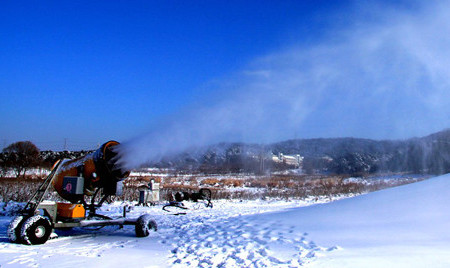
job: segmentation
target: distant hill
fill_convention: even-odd
[[[269,144],[220,143],[200,148],[195,148],[175,156],[168,157],[159,162],[146,164],[147,166],[168,167],[189,172],[217,173],[240,172],[261,173],[284,170],[294,168],[288,164],[271,161],[272,157],[280,154],[289,155],[299,155],[303,157],[302,168],[304,173],[314,174],[319,173],[342,174],[369,174],[379,172],[397,172],[423,174],[439,174],[450,173],[450,128],[421,138],[414,138],[403,140],[377,140],[353,138],[332,138],[300,139],[290,140]],[[87,151],[73,152],[62,152],[42,151],[41,156],[46,166],[51,166],[58,158],[74,158],[88,153]]]
[[[435,174],[450,173],[450,128],[424,137],[404,140],[377,140],[353,138],[341,138],[297,139],[262,145],[258,144],[232,143],[223,143],[188,151],[184,153],[164,160],[158,163],[150,163],[154,165],[207,172],[262,172],[292,168],[288,165],[278,164],[270,161],[272,156],[281,153],[285,155],[300,155],[304,157],[303,166],[303,172],[310,173],[354,174],[382,172],[401,172]]]

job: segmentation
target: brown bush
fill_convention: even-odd
[[[160,194],[162,201],[171,201],[174,193],[179,192],[197,192],[203,187],[211,189],[213,199],[262,199],[266,198],[299,199],[306,198],[312,196],[327,196],[331,197],[336,195],[367,192],[417,181],[418,179],[410,178],[391,180],[387,182],[383,180],[373,181],[369,184],[363,180],[347,180],[341,176],[321,176],[317,175],[309,176],[286,176],[282,175],[268,176],[254,176],[238,175],[228,178],[210,176],[206,177],[197,174],[196,176],[188,175],[182,175],[166,177],[164,176],[151,177],[147,176],[135,176],[124,180],[123,195],[111,198],[114,200],[135,201],[139,200],[139,186],[148,184],[151,179],[162,182],[161,185]],[[0,180],[0,202],[6,202],[10,200],[22,202],[28,201],[31,196],[36,190],[42,181],[38,176],[27,176],[27,178],[21,180],[4,178]],[[45,199],[52,200],[62,199],[55,193],[51,191]],[[231,189],[237,187],[252,187],[252,190],[244,189]]]
[[[222,183],[220,184],[226,187],[241,187],[245,184],[244,183],[242,180],[236,179],[222,179],[220,182]]]
[[[203,179],[201,182],[201,184],[205,185],[216,186],[214,185],[219,185],[219,180],[215,178],[205,178],[207,179]]]

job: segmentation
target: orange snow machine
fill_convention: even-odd
[[[33,245],[45,243],[49,238],[53,229],[79,227],[117,225],[135,225],[136,236],[141,237],[148,236],[150,231],[158,229],[156,223],[147,213],[135,219],[126,218],[126,208],[124,207],[123,217],[113,218],[95,212],[110,196],[121,195],[122,191],[122,180],[128,177],[130,172],[115,165],[120,158],[117,148],[119,143],[115,141],[109,141],[93,152],[77,159],[65,159],[57,161],[49,174],[17,217],[13,219],[8,228],[8,237],[11,242]],[[51,184],[54,189],[66,202],[42,201],[49,190]]]

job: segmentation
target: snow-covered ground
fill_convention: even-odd
[[[63,267],[93,265],[103,267],[169,267],[297,267],[303,265],[307,267],[450,267],[450,233],[449,229],[450,213],[448,206],[450,199],[450,174],[415,183],[368,194],[326,203],[327,199],[298,201],[219,201],[214,203],[214,208],[205,208],[198,204],[188,204],[194,207],[185,215],[176,216],[164,214],[160,207],[134,207],[128,216],[135,217],[145,212],[153,215],[160,228],[145,238],[136,238],[132,227],[126,225],[123,230],[111,226],[100,230],[80,229],[59,233],[59,237],[39,246],[28,246],[8,243],[5,231],[12,216],[0,216],[0,266]],[[117,216],[122,213],[120,205],[116,204],[104,207],[104,213]]]

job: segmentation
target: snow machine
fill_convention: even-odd
[[[94,226],[101,227],[111,225],[121,226],[126,225],[134,225],[137,237],[147,237],[151,230],[157,230],[156,222],[147,214],[142,215],[136,219],[130,219],[125,216],[127,211],[124,206],[123,217],[113,218],[95,212],[110,196],[121,195],[122,189],[122,180],[129,176],[130,171],[123,171],[115,165],[118,159],[118,153],[114,149],[119,143],[115,141],[109,141],[101,146],[98,150],[77,159],[66,159],[57,161],[49,174],[20,213],[13,219],[8,228],[7,234],[11,242],[33,245],[46,243],[54,229],[64,229],[76,227],[85,227]],[[51,185],[59,195],[69,202],[52,202],[43,200]]]

